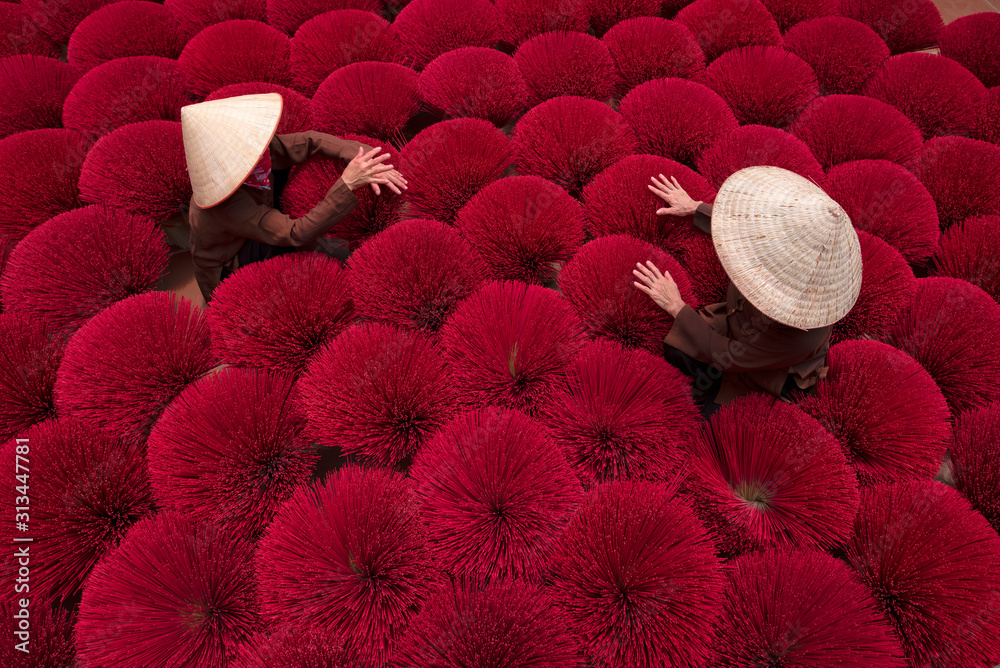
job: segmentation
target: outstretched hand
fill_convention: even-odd
[[[644,264],[637,262],[637,269],[633,270],[633,274],[637,277],[638,281],[634,282],[635,287],[649,295],[658,306],[674,317],[686,304],[680,293],[677,285],[667,270],[661,272],[650,260]]]
[[[702,202],[693,200],[680,185],[675,177],[668,179],[660,173],[659,177],[651,177],[653,184],[646,186],[656,195],[670,206],[656,210],[656,215],[692,216]]]
[[[341,176],[348,188],[352,191],[361,186],[370,185],[377,196],[381,194],[380,184],[385,185],[397,195],[407,188],[407,182],[394,167],[386,162],[390,158],[390,154],[381,152],[381,147],[376,147],[366,152],[362,145],[357,154],[348,164]]]

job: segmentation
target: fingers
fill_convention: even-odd
[[[652,297],[653,295],[652,291],[645,285],[638,282],[634,282],[633,285],[640,290],[648,295]]]
[[[390,178],[395,179],[397,183],[403,186],[409,185],[407,180],[398,170],[394,170],[389,174]]]
[[[361,163],[365,162],[377,154],[382,148],[378,147],[374,148],[367,152],[365,152],[364,146],[360,145],[358,155],[353,159]]]
[[[665,269],[661,271],[652,261],[645,262],[652,272],[656,277],[658,281],[665,281],[669,283],[674,283],[671,274]]]
[[[653,183],[652,187],[661,192],[668,193],[671,187],[669,182],[663,182],[654,176],[650,178]]]
[[[387,182],[386,184],[392,192],[398,195],[402,194],[402,190],[406,190],[406,186],[402,183],[400,175],[395,171],[391,171],[384,174],[383,175]]]
[[[646,268],[640,265],[640,269],[636,270],[633,270],[633,275],[640,280],[639,281],[652,288],[656,282],[656,277],[651,274]]]
[[[374,165],[362,170],[360,177],[363,183],[372,183],[374,182],[383,183],[385,176],[393,171],[392,165]]]
[[[659,215],[675,215],[676,210],[673,206],[668,208],[661,208],[657,209],[656,214]]]
[[[658,279],[664,278],[660,271],[652,261],[646,261],[646,265],[651,274]]]
[[[359,154],[351,161],[356,163],[363,169],[367,168],[373,161],[381,150],[381,147],[376,147],[365,153],[363,147],[359,147]]]
[[[376,196],[380,196],[381,195],[381,191],[378,183],[370,183],[371,187]]]
[[[659,270],[657,266],[651,261],[647,261],[646,263],[658,280],[665,280],[671,283],[674,282],[668,270]]]
[[[646,263],[637,263],[637,270],[633,270],[634,274],[644,279],[649,284],[662,280],[673,282],[672,277],[669,272],[665,270],[661,271],[652,261],[646,261]]]
[[[647,187],[657,195],[666,201],[668,201],[670,194],[654,177],[653,180],[655,185],[648,185]]]
[[[687,194],[674,175],[669,178],[669,179],[660,173],[659,178],[662,182],[663,190],[672,196],[685,195]]]
[[[634,283],[642,286],[645,290],[643,291],[651,291],[653,286],[652,285],[649,278],[642,276],[638,275],[637,272],[633,272],[637,279],[639,280]]]
[[[659,183],[659,187],[650,185],[647,186],[654,195],[669,205],[673,206],[673,195],[665,190],[663,188]]]
[[[398,194],[400,194],[399,189],[405,190],[407,187],[405,180],[397,171],[392,171],[385,174],[386,177],[389,181],[389,185],[392,190]]]
[[[676,184],[662,174],[660,174],[659,177],[662,183],[665,190],[672,193],[677,189]]]
[[[637,269],[632,271],[635,273],[638,272],[639,275],[644,276],[648,276],[652,277],[651,271],[645,266],[641,262],[636,264]]]
[[[371,152],[366,157],[364,165],[366,167],[385,163],[391,156],[388,152],[380,155],[374,156],[375,152],[380,151],[381,147],[377,147]]]

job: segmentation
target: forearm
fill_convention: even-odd
[[[711,235],[711,222],[713,205],[708,203],[702,202],[698,206],[694,215],[693,224],[695,227],[706,234]]]
[[[346,185],[342,179],[338,179],[325,196],[314,208],[300,218],[294,219],[274,209],[268,209],[262,215],[256,228],[256,240],[274,245],[299,247],[308,245],[324,234],[352,211],[358,202],[356,196]]]
[[[276,135],[269,146],[273,169],[280,169],[304,163],[310,158],[316,155],[322,155],[331,158],[349,161],[357,155],[359,147],[364,147],[366,151],[371,147],[356,141],[343,139],[324,133],[313,131],[283,135]]]
[[[791,346],[784,349],[768,349],[724,336],[718,332],[690,306],[685,306],[677,314],[665,342],[701,362],[708,363],[725,372],[742,372],[759,370],[786,369],[795,363],[796,350]]]
[[[698,361],[711,364],[713,362],[711,353],[710,338],[714,332],[710,325],[692,308],[689,306],[680,310],[675,317],[670,331],[665,339],[665,343],[683,352]]]

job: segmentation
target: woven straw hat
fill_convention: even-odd
[[[713,242],[721,263],[738,290],[765,315],[781,323],[802,329],[813,329],[833,324],[847,314],[858,298],[862,277],[862,260],[858,237],[846,212],[818,186],[801,176],[778,167],[758,166],[740,170],[727,179],[720,189],[714,203],[711,227]]]
[[[204,102],[182,107],[181,118],[184,149],[195,202],[201,209],[214,206],[233,194],[246,179],[261,158],[275,133],[282,112],[283,100],[279,93],[269,93],[240,96]]]

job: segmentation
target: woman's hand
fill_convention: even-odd
[[[370,184],[376,195],[381,195],[380,184],[386,185],[397,195],[407,188],[407,183],[400,173],[394,169],[393,165],[385,163],[391,155],[387,153],[380,155],[381,147],[376,147],[366,152],[364,146],[360,146],[357,155],[348,164],[341,176],[348,188],[354,190],[359,187]]]
[[[638,279],[634,284],[637,288],[649,295],[657,305],[674,317],[686,304],[679,292],[678,287],[667,270],[662,272],[650,261],[645,264],[639,263],[633,273]]]
[[[702,202],[693,200],[679,184],[674,176],[669,180],[661,173],[658,177],[650,177],[654,185],[647,185],[651,191],[670,206],[666,208],[661,208],[656,211],[656,215],[690,216],[694,214],[697,208]]]

